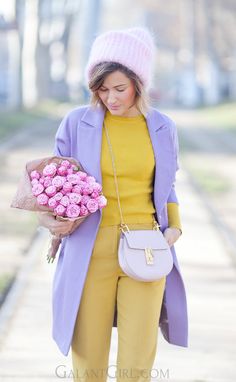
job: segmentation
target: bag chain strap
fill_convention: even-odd
[[[117,177],[115,164],[113,151],[107,128],[104,121],[104,123],[105,131],[108,143],[108,145],[112,162],[113,171],[114,175],[114,179],[117,197],[118,204],[121,221],[120,226],[121,231],[123,232],[126,230],[128,233],[129,231],[128,225],[124,222],[122,210],[120,200],[119,194]],[[155,219],[153,215],[153,228],[154,230],[158,230],[160,226]]]

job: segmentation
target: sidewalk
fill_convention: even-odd
[[[234,382],[236,375],[235,359],[236,355],[236,330],[235,326],[236,318],[236,272],[226,251],[222,240],[201,200],[190,184],[186,173],[181,169],[177,176],[177,190],[179,197],[183,227],[183,235],[175,245],[187,291],[189,315],[189,348],[183,348],[168,344],[163,338],[160,332],[159,339],[158,351],[153,369],[153,381],[168,380],[172,382]],[[29,380],[44,382],[64,380],[72,381],[70,352],[68,357],[64,357],[59,351],[51,336],[51,283],[56,264],[48,264],[45,257],[48,241],[44,231],[41,244],[34,249],[33,260],[21,280],[24,286],[15,306],[12,319],[8,323],[0,347],[0,378],[2,382],[11,381],[24,382]],[[113,329],[112,341],[109,365],[115,365],[117,346],[117,331]],[[161,373],[167,377],[161,379]],[[110,381],[116,381],[111,376]],[[58,376],[55,375],[58,367]],[[113,367],[110,374],[114,373]]]
[[[47,156],[52,152],[55,132],[59,124],[59,120],[49,119],[43,119],[36,124],[22,129],[10,136],[0,144],[0,204],[1,216],[5,216],[0,222],[0,284],[3,277],[13,277],[25,260],[26,254],[34,234],[37,223],[36,215],[32,212],[13,208],[9,208],[14,196],[25,166],[25,163],[30,160]]]

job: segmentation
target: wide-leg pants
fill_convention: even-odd
[[[103,382],[109,380],[109,372],[115,381],[150,381],[152,370],[157,348],[158,332],[158,326],[166,278],[151,282],[144,282],[135,280],[126,275],[119,266],[118,257],[118,249],[120,233],[119,226],[100,227],[96,238],[82,295],[75,325],[71,347],[72,353],[73,376],[75,381],[96,381]],[[117,302],[117,313],[118,347],[117,362],[114,369],[114,365],[109,365],[109,355],[112,329],[115,307]],[[143,224],[129,224],[129,229],[152,229],[152,223]]]

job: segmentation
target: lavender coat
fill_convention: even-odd
[[[58,260],[53,281],[53,337],[62,353],[68,355],[73,334],[75,322],[94,244],[103,212],[99,211],[90,215],[72,234],[63,239],[59,252]],[[94,176],[98,182],[102,183],[100,160],[104,112],[101,107],[82,106],[73,110],[65,116],[60,125],[56,135],[54,154],[61,156],[72,156],[80,162],[86,172]],[[161,227],[162,232],[168,227],[167,202],[178,202],[174,188],[176,171],[178,170],[178,137],[174,122],[168,117],[155,109],[151,108],[146,118],[148,128],[154,151],[156,163],[153,200],[156,211],[156,217]],[[187,347],[188,328],[187,309],[185,289],[181,275],[174,247],[172,245],[171,250],[174,261],[174,267],[167,277],[159,324],[164,338],[171,344]],[[117,326],[117,309],[115,312],[113,326]]]

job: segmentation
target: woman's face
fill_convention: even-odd
[[[140,114],[135,104],[135,88],[133,82],[123,73],[117,70],[106,77],[102,85],[98,90],[98,95],[101,100],[108,110],[114,115],[131,117]]]

